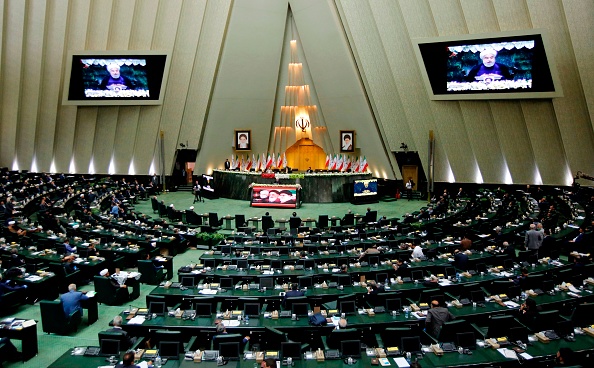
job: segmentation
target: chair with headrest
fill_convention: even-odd
[[[112,286],[111,281],[109,278],[101,276],[94,276],[94,284],[96,293],[95,297],[96,297],[98,303],[102,304],[113,305],[121,305],[129,300],[129,293],[127,288],[120,288],[116,289]]]
[[[40,307],[41,319],[43,332],[48,333],[54,333],[62,335],[72,332],[76,332],[81,321],[82,315],[80,310],[77,310],[68,316],[65,315],[62,302],[61,300],[50,301],[48,300],[41,300],[39,303]]]
[[[137,260],[138,271],[141,275],[139,281],[146,284],[153,285],[159,285],[161,281],[163,281],[165,276],[163,268],[156,268],[154,265],[152,260]]]

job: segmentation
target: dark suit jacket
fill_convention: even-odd
[[[302,291],[298,290],[291,290],[287,292],[286,293],[284,297],[282,303],[284,307],[286,304],[286,300],[289,298],[296,297],[300,297],[305,295]]]

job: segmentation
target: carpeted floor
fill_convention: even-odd
[[[76,346],[98,346],[97,333],[108,328],[108,323],[126,307],[99,305],[99,320],[90,326],[86,326],[86,315],[77,333],[70,336],[47,335],[42,332],[41,319],[38,304],[21,306],[13,316],[18,318],[35,319],[38,323],[38,338],[39,354],[25,363],[5,363],[5,367],[39,368],[47,366],[70,348]],[[274,209],[254,208],[250,207],[248,202],[221,198],[193,204],[193,194],[186,192],[177,192],[160,195],[158,200],[164,200],[167,205],[174,204],[175,209],[184,210],[194,205],[197,213],[217,212],[219,217],[227,215],[244,214],[247,218],[256,216],[260,217],[267,211],[275,218],[289,218],[294,210],[288,209]],[[306,203],[296,210],[301,218],[311,217],[317,219],[319,214],[341,217],[350,209],[355,213],[364,214],[368,206],[378,211],[378,216],[399,217],[407,213],[413,212],[424,206],[426,202],[422,201],[390,200],[378,202],[380,203],[355,205],[348,203],[336,203],[328,204]],[[203,251],[194,249],[190,249],[184,253],[177,255],[174,260],[174,273],[181,266],[196,260],[201,256]],[[145,298],[155,286],[142,285],[140,296],[131,305],[145,307]],[[150,201],[141,201],[136,206],[136,210],[142,213],[153,214]],[[93,285],[85,285],[78,290],[93,290]],[[14,343],[20,350],[20,341],[14,339]]]

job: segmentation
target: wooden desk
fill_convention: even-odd
[[[38,354],[38,350],[37,329],[37,324],[23,328],[22,329],[0,328],[0,337],[7,337],[13,339],[21,340],[21,345],[23,362],[28,360]]]

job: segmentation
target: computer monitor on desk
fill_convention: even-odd
[[[180,343],[177,341],[162,341],[160,342],[159,343],[159,355],[161,358],[174,359],[179,359],[180,349]]]
[[[109,356],[114,355],[118,356],[120,353],[120,340],[116,339],[102,339],[100,343],[100,355],[105,356]]]
[[[225,359],[230,360],[239,360],[240,356],[240,343],[238,342],[223,342],[219,344],[219,356],[221,356]]]
[[[473,332],[465,332],[461,333],[457,333],[456,336],[456,345],[465,349],[475,349],[476,347],[476,342],[475,337]]]
[[[280,354],[280,358],[283,359],[291,358],[294,359],[301,359],[301,344],[297,342],[282,342],[281,345]]]
[[[149,313],[151,314],[155,314],[158,316],[165,316],[167,312],[166,303],[164,302],[150,302],[149,307]]]
[[[341,341],[341,354],[343,358],[360,358],[361,356],[361,344],[360,340],[345,340]]]
[[[420,339],[417,335],[413,337],[402,337],[401,340],[401,351],[413,353],[421,352],[421,346]]]

